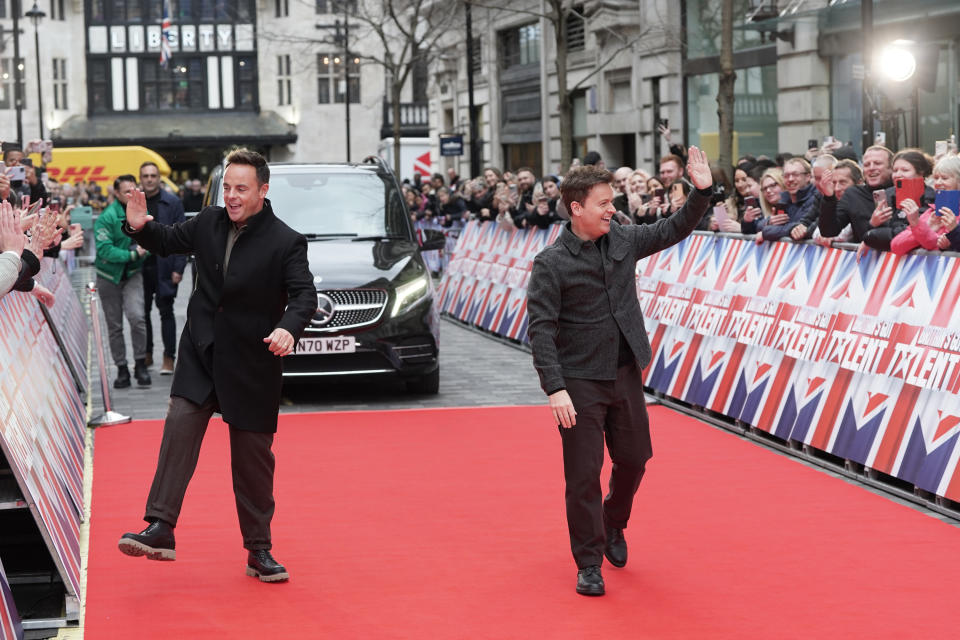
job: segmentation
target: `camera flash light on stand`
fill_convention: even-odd
[[[880,58],[881,70],[888,78],[896,82],[903,82],[911,78],[915,73],[917,65],[915,55],[907,48],[912,43],[902,40],[897,40],[886,46],[882,51]]]

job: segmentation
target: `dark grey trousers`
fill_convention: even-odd
[[[148,521],[158,518],[176,526],[187,487],[196,467],[201,445],[209,420],[218,407],[212,395],[202,406],[181,397],[171,396],[163,433],[157,468],[148,498],[144,519]],[[274,434],[240,430],[230,426],[231,463],[234,493],[244,547],[249,550],[272,549],[270,526],[274,511],[273,486],[275,459],[271,450]]]
[[[652,448],[640,368],[634,363],[619,367],[616,381],[604,381],[566,378],[565,383],[576,412],[576,425],[569,429],[559,428],[562,441],[564,465],[566,510],[572,552],[578,568],[602,564],[606,527],[625,528],[630,516],[634,497],[644,473],[646,461],[652,457]],[[603,500],[600,477],[604,456],[604,439],[613,462],[608,494]]]
[[[123,330],[123,317],[126,316],[130,329],[132,346],[135,360],[144,359],[146,351],[146,333],[144,311],[144,298],[142,274],[138,272],[118,285],[98,275],[96,281],[97,289],[107,326],[110,349],[116,366],[126,366],[127,362]]]

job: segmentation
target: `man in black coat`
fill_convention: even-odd
[[[563,200],[571,216],[556,242],[535,256],[528,288],[529,337],[535,366],[561,436],[563,453],[566,508],[571,547],[578,570],[576,592],[586,595],[604,595],[605,588],[600,568],[604,556],[617,568],[627,564],[627,548],[623,533],[632,510],[632,503],[652,451],[641,370],[649,364],[651,351],[635,286],[636,261],[681,241],[694,230],[711,202],[712,175],[705,154],[695,147],[689,149],[688,175],[697,189],[678,212],[651,225],[610,225],[615,212],[611,172],[587,165],[570,171],[561,185]],[[605,438],[613,464],[608,495],[603,500],[600,479]]]
[[[174,531],[187,485],[194,471],[207,422],[215,411],[229,424],[233,483],[244,548],[248,549],[247,574],[266,582],[286,580],[289,574],[271,555],[270,523],[274,512],[273,486],[274,460],[271,448],[276,427],[282,384],[282,356],[289,355],[316,309],[316,294],[308,262],[306,239],[275,217],[267,198],[269,171],[263,156],[243,148],[229,154],[223,182],[225,207],[210,206],[185,223],[167,227],[151,221],[143,192],[135,192],[127,208],[124,232],[157,255],[195,253],[198,278],[189,306],[173,383],[156,473],[148,499],[144,518],[150,525],[140,533],[125,533],[118,544],[122,553],[157,560],[175,560]]]
[[[893,153],[885,147],[874,144],[865,151],[862,163],[865,184],[847,188],[839,202],[835,196],[823,197],[819,212],[819,228],[823,237],[835,237],[849,224],[852,228],[854,241],[859,242],[863,241],[871,229],[884,225],[890,219],[890,213],[883,214],[874,199],[873,192],[887,189],[892,186],[892,169]]]
[[[174,312],[174,301],[186,264],[186,255],[175,255],[160,257],[150,253],[143,264],[144,314],[146,330],[146,363],[149,367],[153,362],[153,335],[151,318],[154,299],[160,316],[163,347],[163,360],[160,371],[160,375],[172,375],[176,350],[176,322]],[[168,226],[185,221],[184,208],[179,198],[161,188],[159,169],[153,161],[147,161],[141,165],[139,171],[140,185],[145,197],[148,212],[156,222]]]

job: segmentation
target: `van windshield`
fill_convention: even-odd
[[[309,237],[364,237],[397,236],[412,240],[412,234],[404,205],[394,185],[385,178],[371,172],[304,172],[272,171],[268,196],[276,215],[293,229]],[[218,204],[222,205],[223,193],[217,194]]]

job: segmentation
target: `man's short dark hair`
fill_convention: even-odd
[[[582,204],[594,186],[600,184],[613,184],[613,174],[608,170],[599,168],[594,165],[585,165],[572,169],[566,174],[560,187],[562,199],[567,211],[572,211],[572,202],[578,202]]]
[[[521,167],[516,170],[516,174],[518,174],[525,171],[530,173],[536,177],[536,174],[533,169],[527,166],[522,166],[524,167]]]
[[[144,162],[140,165],[138,173],[142,173],[143,168],[148,166],[152,166],[156,168],[159,175],[159,169],[158,165],[154,162],[149,160]]]
[[[130,174],[123,174],[116,178],[114,182],[114,189],[115,191],[119,190],[119,186],[121,182],[130,182],[137,185],[137,178]]]
[[[834,166],[833,171],[835,172],[840,169],[845,169],[849,170],[854,184],[861,184],[863,181],[863,177],[861,168],[855,161],[848,159],[842,159]]]
[[[270,173],[266,160],[262,155],[255,151],[245,148],[239,148],[230,152],[225,159],[228,166],[232,164],[246,165],[255,167],[258,184],[261,185],[269,183]]]

